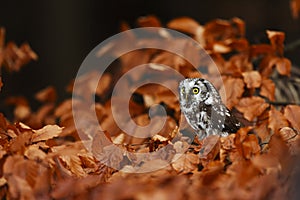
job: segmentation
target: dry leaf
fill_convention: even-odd
[[[198,32],[201,32],[203,28],[200,25],[200,24],[193,19],[188,17],[180,17],[182,18],[177,18],[170,21],[167,25],[168,28],[176,30],[193,35],[196,35],[200,33]]]
[[[291,123],[292,127],[299,131],[300,129],[300,106],[293,105],[289,105],[285,107],[284,111],[284,115],[289,122]]]
[[[242,73],[244,80],[244,81],[246,84],[247,88],[256,88],[260,87],[262,82],[262,78],[259,73],[258,71],[247,71],[249,72],[244,72]]]
[[[188,154],[175,154],[174,158],[173,159],[172,167],[178,172],[186,174],[185,173],[193,172],[191,171],[197,170],[199,162],[199,158],[197,155],[190,153],[186,153]]]
[[[55,88],[51,86],[48,87],[38,92],[35,96],[35,98],[41,102],[55,102],[57,98],[57,96]]]
[[[161,27],[161,24],[159,20],[156,16],[150,15],[148,16],[138,18],[137,22],[138,26],[143,27]]]
[[[219,136],[211,135],[203,140],[203,144],[200,150],[199,155],[201,162],[204,167],[210,162],[214,160],[217,155],[219,154],[220,150],[220,143]]]
[[[230,109],[236,105],[240,100],[244,91],[244,83],[242,79],[236,78],[228,78],[224,80],[224,84],[220,90],[225,90],[226,96],[226,101],[224,101],[224,102],[229,109]]]
[[[265,109],[269,107],[269,104],[266,103],[265,100],[259,97],[254,96],[252,97],[248,97],[242,98],[236,106],[237,110],[241,112],[247,120],[252,121],[257,117],[261,115],[265,110]]]
[[[260,95],[261,95],[268,98],[269,100],[274,101],[275,99],[275,86],[274,82],[270,79],[263,79],[262,82],[260,89]]]
[[[292,14],[293,18],[296,19],[299,17],[300,7],[300,1],[298,0],[290,0],[290,7]]]
[[[50,139],[55,138],[53,137],[58,137],[62,132],[62,128],[56,125],[48,125],[39,130],[35,130],[32,136],[32,142],[44,141]]]
[[[284,32],[274,31],[267,30],[266,32],[269,39],[273,48],[279,56],[283,56],[284,48],[285,33]]]
[[[281,112],[276,110],[272,105],[271,108],[269,112],[269,116],[268,123],[269,121],[268,128],[270,128],[273,132],[274,133],[278,133],[280,129],[289,125],[287,120]]]

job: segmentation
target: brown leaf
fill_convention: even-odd
[[[155,57],[150,61],[153,63],[159,63],[159,64],[168,66],[173,68],[177,70],[179,70],[182,65],[183,67],[186,63],[186,61],[181,57],[172,53],[164,51]]]
[[[283,140],[289,143],[293,142],[293,141],[297,140],[297,137],[298,135],[292,128],[288,127],[284,127],[280,129],[279,133]]]
[[[275,67],[279,74],[287,76],[290,76],[291,68],[291,61],[286,58],[284,58],[272,56],[270,57],[265,57],[261,63],[260,66],[261,71],[261,75],[264,77],[266,77],[270,76],[273,71],[273,67]]]
[[[283,75],[290,76],[291,71],[291,67],[292,65],[290,60],[286,58],[283,58],[279,59],[275,65],[277,70],[279,74]]]
[[[270,154],[276,158],[279,162],[281,166],[282,173],[286,173],[286,170],[289,170],[290,163],[291,159],[289,151],[289,149],[286,143],[282,138],[280,134],[273,134],[270,140],[269,144],[270,150]]]
[[[245,27],[244,23],[241,19],[237,18],[233,18],[233,19],[227,21],[218,19],[205,24],[205,27],[204,36],[208,45],[211,45],[218,41],[225,41],[229,39],[242,38],[245,34]]]
[[[19,71],[21,68],[23,66],[32,60],[37,60],[38,57],[37,56],[35,52],[31,50],[31,49],[28,43],[23,44],[19,47],[14,43],[13,42],[9,42],[6,46],[4,52],[4,64],[9,71]]]
[[[37,161],[43,161],[46,157],[46,153],[42,151],[39,147],[39,145],[38,145],[34,144],[36,145],[31,145],[25,150],[24,155],[25,156],[30,160]]]
[[[284,48],[285,33],[284,32],[274,31],[267,30],[266,32],[269,39],[273,48],[276,52],[278,56],[283,56]]]
[[[248,135],[245,140],[244,140],[242,144],[243,148],[243,154],[246,159],[249,159],[256,155],[260,154],[260,151],[261,149],[258,143],[258,140],[256,136],[252,134],[253,135]]]
[[[290,0],[290,7],[292,14],[293,18],[296,19],[299,17],[300,7],[300,1],[298,0]]]
[[[220,143],[219,136],[211,135],[203,140],[203,144],[200,150],[199,155],[202,165],[205,166],[210,162],[214,160],[217,155],[219,154],[220,150]]]
[[[242,79],[236,78],[227,78],[224,80],[224,84],[220,90],[225,90],[226,97],[226,101],[224,101],[224,102],[229,109],[233,108],[240,100],[244,91],[244,83]]]
[[[96,94],[100,96],[102,96],[106,93],[108,93],[110,88],[111,88],[112,84],[112,76],[108,73],[104,73],[101,77],[98,83],[98,85],[96,89]]]
[[[231,56],[229,60],[224,67],[223,71],[221,73],[225,75],[231,75],[235,77],[240,77],[242,76],[242,72],[250,71],[253,70],[253,65],[249,60],[249,55],[246,53],[241,53]]]
[[[139,27],[161,27],[161,23],[159,19],[156,16],[150,15],[149,16],[141,17],[138,18],[137,23]]]
[[[198,22],[191,18],[187,17],[179,17],[181,18],[176,18],[170,21],[167,25],[168,28],[176,30],[196,36],[195,35],[199,34],[199,32],[201,32],[203,28]]]
[[[103,151],[96,156],[97,160],[106,165],[115,169],[119,169],[122,166],[121,163],[123,159],[124,151],[121,147],[122,146],[115,145],[111,143],[112,144],[103,147]]]
[[[262,82],[260,89],[260,95],[261,95],[268,98],[269,100],[274,101],[275,99],[275,86],[274,82],[270,79],[263,79]]]
[[[226,45],[222,43],[216,42],[212,45],[212,49],[214,53],[218,53],[222,54],[229,53],[231,50],[232,52],[232,49]]]
[[[254,131],[258,137],[259,137],[262,142],[268,142],[270,140],[271,134],[270,130],[268,128],[268,120],[264,120],[263,122],[259,124],[254,127]]]
[[[29,106],[21,105],[17,105],[14,110],[14,115],[16,119],[16,120],[23,121],[29,118],[31,114],[31,110]]]
[[[266,103],[264,99],[256,96],[251,96],[253,97],[248,97],[242,98],[236,106],[237,110],[243,113],[244,117],[248,120],[251,121],[262,114],[265,110],[265,109],[269,107],[269,104]]]
[[[277,159],[273,156],[269,154],[262,154],[257,156],[256,156],[251,159],[253,165],[254,165],[260,169],[262,170],[260,171],[265,171],[267,174],[272,172],[272,170],[279,171],[279,163]]]
[[[192,153],[187,153],[185,154],[176,154],[173,159],[172,167],[179,173],[184,173],[184,174],[192,172],[198,169],[199,160],[199,156],[196,155]]]
[[[269,128],[274,132],[272,133],[278,133],[280,129],[289,125],[288,121],[287,120],[281,112],[276,110],[272,105],[271,108],[269,112],[269,116],[268,121],[269,122],[268,127]]]
[[[251,59],[256,58],[260,56],[264,56],[273,54],[274,51],[271,45],[267,44],[257,44],[255,45],[251,45],[250,48],[250,56],[249,56]]]
[[[32,136],[32,142],[44,141],[50,139],[55,138],[53,137],[58,137],[62,132],[62,128],[56,125],[48,125],[39,130],[35,130]]]
[[[55,88],[52,86],[50,86],[38,92],[35,96],[35,98],[41,102],[55,102],[57,98],[57,94]]]
[[[289,122],[291,123],[292,127],[299,131],[300,129],[300,106],[294,105],[289,105],[285,107],[284,111],[284,115]]]
[[[243,72],[242,75],[243,75],[244,81],[246,84],[247,88],[256,88],[260,87],[260,86],[262,82],[262,78],[259,72],[257,71],[246,71],[248,72]]]
[[[30,131],[25,131],[18,135],[17,137],[10,141],[10,145],[9,147],[10,151],[14,153],[19,152],[22,154],[23,154],[25,150],[27,145],[29,145],[32,137],[32,132]]]

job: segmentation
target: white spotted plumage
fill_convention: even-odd
[[[195,130],[200,139],[202,139],[209,135],[215,135],[226,136],[230,133],[234,133],[241,127],[241,123],[233,116],[228,108],[222,103],[221,98],[218,92],[212,84],[207,80],[199,78],[189,78],[184,80],[180,82],[179,87],[180,106],[182,111],[191,127]]]

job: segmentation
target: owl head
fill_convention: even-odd
[[[201,103],[207,105],[212,105],[220,102],[220,97],[218,92],[212,84],[208,81],[204,79],[200,78],[189,78],[181,81],[179,85],[179,95],[181,107],[187,108],[185,109],[191,108],[192,105],[199,104]]]

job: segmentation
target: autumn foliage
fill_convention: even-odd
[[[113,63],[101,78],[95,93],[89,86],[93,76],[97,76],[97,70],[81,76],[82,88],[75,98],[57,102],[55,89],[51,86],[39,92],[35,96],[42,106],[36,110],[32,110],[29,101],[21,97],[8,97],[5,101],[7,106],[14,106],[14,119],[7,120],[4,115],[0,113],[0,195],[2,199],[181,199],[294,199],[299,176],[300,141],[299,137],[300,125],[300,107],[294,99],[284,102],[278,102],[278,81],[287,81],[294,76],[291,61],[284,57],[284,33],[270,30],[265,31],[270,43],[264,44],[250,44],[245,37],[245,23],[239,18],[224,20],[217,19],[202,25],[190,18],[184,17],[168,22],[165,27],[187,34],[202,45],[217,65],[217,69],[199,63],[199,70],[195,70],[193,66],[183,58],[165,51],[153,49],[137,50],[118,58],[118,62]],[[164,106],[168,115],[164,127],[156,135],[145,138],[139,138],[136,129],[129,135],[120,130],[114,121],[111,111],[112,106],[122,109],[124,103],[122,98],[118,99],[119,105],[110,105],[111,93],[114,85],[122,75],[136,66],[145,63],[158,63],[171,67],[187,77],[202,77],[210,80],[220,92],[227,107],[232,110],[245,126],[236,133],[223,138],[212,136],[200,141],[180,128],[180,111],[177,97],[166,88],[153,84],[144,85],[135,91],[129,105],[132,119],[139,125],[147,125],[149,121],[148,111],[150,106],[156,103]],[[18,47],[13,43],[4,43],[4,29],[0,29],[0,65],[11,71],[17,71],[25,64],[38,58],[27,43]],[[72,101],[74,106],[78,108],[83,118],[90,120],[90,110],[95,109],[98,118],[95,127],[85,130],[76,130],[72,112]],[[154,15],[137,19],[137,27],[162,27],[162,23]],[[162,148],[167,148],[168,154],[156,154],[149,160],[130,156],[135,152],[155,152]],[[182,38],[171,38],[183,54],[193,54]],[[168,78],[168,71],[153,65],[149,73],[164,73]],[[146,173],[129,173],[147,170],[158,165],[166,165],[162,169]],[[119,166],[123,166],[122,170],[117,170],[104,165],[109,162]],[[87,150],[85,145],[93,135],[92,152]],[[119,151],[110,152],[109,141],[118,146]],[[103,132],[93,132],[98,123],[102,124]],[[132,80],[140,80],[144,78],[142,74],[135,74]],[[90,103],[96,95],[96,108],[91,108]],[[129,26],[124,22],[121,27],[122,31],[128,30]],[[67,91],[71,92],[74,85],[70,84]],[[140,38],[141,42],[150,42],[145,38]],[[124,91],[131,91],[125,84]],[[221,74],[222,83],[217,77]],[[177,84],[170,79],[170,84]],[[194,140],[190,145],[188,140]],[[160,120],[159,114],[156,118]]]

